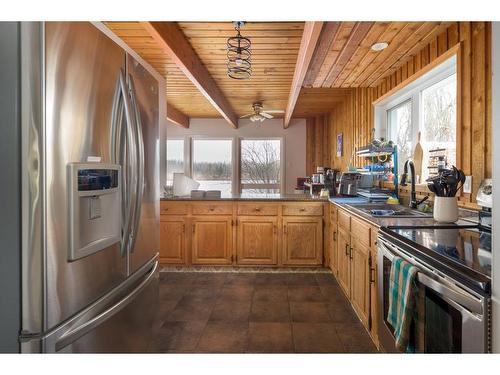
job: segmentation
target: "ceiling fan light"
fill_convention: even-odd
[[[380,51],[381,51],[387,48],[389,44],[386,42],[376,42],[378,43],[374,43],[371,47],[372,50],[377,52]]]

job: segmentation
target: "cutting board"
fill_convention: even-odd
[[[413,159],[415,170],[416,175],[420,176],[420,183],[422,183],[422,167],[423,153],[423,149],[420,142],[421,140],[421,132],[419,132],[418,135],[417,143],[414,149],[413,155]]]

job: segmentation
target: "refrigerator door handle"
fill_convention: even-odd
[[[121,251],[122,255],[127,253],[133,235],[131,227],[134,221],[135,211],[136,206],[133,201],[133,195],[137,192],[134,188],[134,181],[136,177],[135,165],[137,165],[136,156],[136,148],[134,118],[131,112],[132,109],[128,90],[123,70],[121,70],[119,79],[124,108],[125,109],[126,127],[126,154],[123,161],[128,165],[122,165],[122,174],[125,170],[125,178],[122,179],[125,182],[124,207],[123,239],[122,240]]]
[[[68,331],[58,339],[55,345],[55,350],[58,351],[80,338],[113,316],[125,307],[148,286],[151,280],[153,279],[158,268],[158,261],[155,261],[154,265],[138,286],[137,286],[126,296],[115,304],[86,322]]]
[[[135,124],[137,153],[138,157],[136,161],[137,163],[137,184],[134,221],[132,224],[132,238],[129,249],[132,254],[134,251],[134,246],[140,220],[144,186],[144,144],[142,130],[142,125],[139,108],[137,101],[134,83],[131,75],[129,75],[129,81],[131,100],[131,105],[134,112],[134,116]]]
[[[124,109],[123,96],[123,91],[121,85],[121,77],[119,76],[116,82],[115,92],[113,100],[110,139],[111,152],[110,153],[113,163],[119,164],[123,164],[122,155],[122,150],[121,146],[124,134],[122,126]],[[121,186],[122,201],[121,208],[122,230],[122,244],[120,248],[121,256],[125,256],[126,252],[124,251],[125,247],[123,245],[125,238],[123,234],[124,223],[126,222],[127,212],[124,202],[127,202],[128,192],[128,187],[126,180],[128,175],[124,164],[123,166],[121,180],[122,188]]]

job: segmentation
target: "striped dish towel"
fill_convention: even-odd
[[[419,269],[399,257],[394,257],[391,268],[389,288],[389,307],[387,321],[393,326],[396,343],[396,347],[403,352],[412,352],[416,351],[415,344],[418,346],[419,337],[416,337],[411,332],[412,327],[418,336],[421,324],[420,323],[418,317],[420,311],[419,306],[419,289],[416,285],[416,279]]]

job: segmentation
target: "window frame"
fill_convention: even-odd
[[[412,102],[411,124],[412,128],[412,141],[416,144],[419,132],[423,126],[423,115],[422,92],[426,89],[456,74],[456,119],[455,123],[456,129],[456,158],[455,165],[460,169],[461,161],[458,153],[460,137],[460,110],[459,106],[460,80],[459,53],[452,55],[448,58],[431,69],[421,76],[402,87],[392,94],[385,98],[374,103],[375,133],[377,137],[390,138],[389,119],[389,111],[401,105],[409,100]],[[425,181],[421,181],[419,185],[426,185]]]
[[[276,185],[278,188],[281,195],[285,190],[285,167],[283,155],[284,155],[284,137],[255,137],[239,137],[237,142],[238,148],[237,158],[238,162],[238,179],[237,183],[238,189],[237,191],[241,194],[244,188],[269,189],[276,189]],[[245,184],[241,183],[241,143],[245,140],[280,140],[280,180],[278,184]],[[249,186],[251,187],[244,187]]]
[[[194,150],[194,144],[195,140],[211,140],[215,141],[224,140],[231,141],[231,193],[233,194],[237,192],[235,184],[235,175],[237,172],[237,167],[235,162],[237,154],[235,148],[235,141],[234,137],[224,137],[210,136],[197,135],[188,137],[190,157],[189,161],[189,174],[185,174],[193,179],[193,164],[194,158],[193,154]]]
[[[196,135],[191,136],[180,136],[166,137],[165,144],[171,140],[184,140],[184,174],[193,179],[193,162],[194,140],[226,140],[231,141],[231,146],[232,150],[231,155],[232,170],[231,185],[231,194],[241,194],[244,187],[243,185],[250,185],[250,187],[266,189],[270,188],[273,189],[277,187],[282,195],[286,190],[286,176],[284,154],[285,156],[285,137],[227,137]],[[241,140],[280,140],[280,184],[241,184]],[[165,152],[165,169],[167,164],[167,152]],[[164,175],[167,175],[167,170]]]

